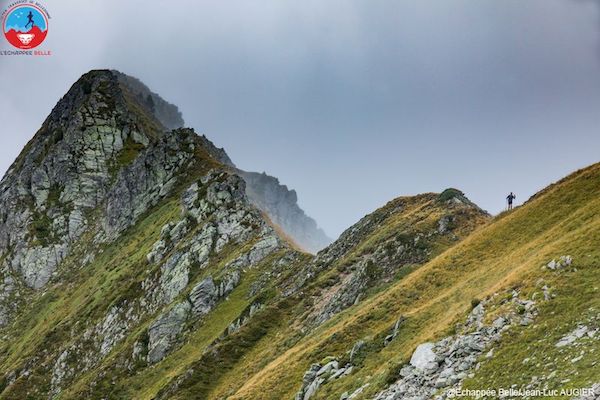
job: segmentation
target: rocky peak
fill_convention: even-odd
[[[178,169],[193,158],[195,148],[204,146],[197,136],[186,131],[165,134],[165,127],[120,83],[117,74],[107,70],[96,70],[83,75],[59,101],[34,137],[23,150],[0,183],[0,202],[4,205],[0,212],[0,267],[5,276],[16,274],[27,286],[37,289],[45,285],[72,247],[91,223],[100,206],[108,200],[104,228],[108,238],[132,221],[173,187]],[[115,207],[116,200],[124,207]]]

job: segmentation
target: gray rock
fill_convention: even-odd
[[[566,268],[571,266],[573,262],[573,258],[569,255],[565,255],[567,256],[560,256],[558,260],[558,261],[553,259],[548,263],[547,263],[546,267],[551,270],[557,270]]]
[[[176,305],[169,311],[159,316],[150,326],[148,330],[149,341],[148,344],[148,354],[147,359],[148,363],[153,364],[163,359],[172,348],[177,337],[181,332],[192,308],[191,304],[187,300]]]
[[[180,253],[178,252],[169,258],[161,268],[161,274],[159,282],[160,292],[160,302],[163,304],[168,304],[176,298],[188,284],[188,279],[189,269],[191,265],[190,258],[191,257],[190,253]]]
[[[317,380],[317,372],[323,367],[319,364],[312,364],[310,368],[306,371],[303,377],[302,386],[298,393],[297,393],[294,400],[308,400],[315,392],[320,384],[321,383],[314,384]]]
[[[117,306],[113,306],[108,312],[103,320],[100,324],[97,330],[97,337],[101,340],[100,349],[100,355],[103,356],[107,355],[117,343],[123,339],[128,331],[129,325],[124,316],[123,310]]]
[[[278,238],[274,235],[270,235],[262,239],[253,246],[248,257],[251,264],[256,264],[261,261],[279,247],[279,242]]]
[[[579,339],[583,337],[588,331],[588,326],[580,326],[568,334],[562,337],[555,345],[557,347],[562,347],[570,345],[574,343]]]
[[[497,329],[501,329],[508,323],[507,319],[501,316],[500,316],[493,321],[492,325]]]
[[[238,171],[246,182],[246,192],[251,202],[258,208],[267,214],[273,222],[283,229],[299,246],[308,251],[314,253],[330,244],[332,240],[319,228],[314,220],[306,215],[298,205],[296,192],[288,189],[285,185],[281,185],[277,179],[264,173],[262,174],[252,172]]]
[[[65,257],[67,250],[67,244],[57,244],[47,247],[38,246],[25,249],[20,255],[13,259],[12,265],[14,269],[20,271],[22,278],[29,287],[35,289],[40,289],[48,282],[60,262]]]
[[[177,172],[191,161],[195,147],[194,132],[187,129],[181,129],[164,136],[156,143],[140,154],[131,165],[121,170],[114,185],[107,194],[107,202],[105,208],[105,217],[103,223],[103,228],[108,240],[113,240],[125,229],[133,224],[143,213],[156,204],[170,192],[176,182]]]
[[[61,385],[66,376],[70,375],[70,371],[67,363],[67,359],[69,356],[68,350],[64,350],[60,355],[55,362],[52,372],[51,387],[51,393],[56,396],[61,392]]]
[[[198,316],[204,315],[211,311],[215,305],[218,297],[218,293],[212,277],[208,277],[195,286],[190,293],[189,298],[192,305],[192,310],[195,315]]]
[[[339,367],[338,361],[334,360],[329,362],[322,367],[317,371],[317,376],[320,376],[325,375],[337,370]]]
[[[423,343],[417,347],[412,356],[410,362],[411,365],[418,369],[422,371],[429,370],[437,368],[436,355],[433,350],[434,346],[434,343]]]

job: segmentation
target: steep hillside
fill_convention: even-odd
[[[184,345],[212,342],[235,331],[260,310],[275,283],[272,278],[306,257],[289,249],[246,198],[244,181],[214,157],[206,139],[185,128],[166,133],[163,127],[109,71],[93,71],[83,76],[56,106],[40,130],[17,159],[1,183],[0,261],[2,276],[0,300],[3,340],[0,346],[1,398],[102,397],[108,386],[115,397],[127,389],[114,386],[115,374],[123,379],[141,369],[147,370],[176,350],[193,355]],[[177,369],[186,365],[179,357]]]
[[[398,199],[369,216],[316,258],[293,250],[247,196],[245,183],[223,150],[187,128],[168,132],[166,126],[123,77],[110,71],[93,71],[83,76],[63,97],[0,183],[1,218],[0,237],[2,342],[0,346],[0,398],[14,399],[31,398],[203,398],[216,396],[231,373],[258,371],[244,364],[270,340],[272,357],[292,347],[326,320],[378,290],[455,243],[487,220],[487,215],[456,191],[440,196],[434,194]]]
[[[559,390],[550,397],[576,397],[578,392],[559,392],[563,389],[589,388],[600,381],[600,366],[597,355],[600,350],[600,275],[600,217],[600,163],[574,174],[544,191],[514,212],[498,216],[494,221],[380,292],[334,317],[281,352],[275,353],[264,347],[256,352],[255,360],[270,358],[252,373],[233,372],[228,382],[232,399],[261,399],[284,398],[310,399],[375,398],[381,399],[428,398],[453,388],[474,389],[535,389]],[[232,385],[233,376],[244,376],[244,385]]]
[[[433,194],[399,198],[364,218],[344,233],[337,241],[313,258],[297,264],[280,279],[279,292],[267,306],[261,317],[250,320],[240,331],[211,347],[211,351],[190,365],[163,390],[159,398],[196,399],[233,397],[255,374],[262,375],[261,370],[297,351],[302,352],[304,341],[320,330],[320,325],[354,304],[360,304],[415,269],[420,265],[456,243],[489,220],[489,216],[469,201],[458,190],[450,189],[441,195]],[[300,389],[302,379],[295,380],[293,364],[289,370],[285,360],[275,368],[281,374],[275,387],[269,387],[273,392],[264,392],[257,387],[257,393],[239,395],[242,399],[247,395],[256,395],[271,399],[290,398]],[[319,352],[319,360],[327,355]]]
[[[293,293],[313,280],[322,288],[317,295],[312,298],[313,303],[308,320],[313,325],[322,323],[341,311],[358,302],[381,286],[397,280],[470,234],[474,230],[488,221],[489,215],[467,199],[462,192],[455,189],[449,189],[440,194],[431,193],[408,197],[401,197],[391,201],[383,207],[366,216],[343,233],[337,241],[325,249],[294,278],[288,288],[288,294]]]
[[[447,398],[450,390],[503,389],[582,389],[600,382],[600,246],[600,164],[581,170],[540,192],[520,208],[492,218],[455,189],[394,199],[347,229],[338,239],[314,256],[299,251],[287,240],[286,213],[297,205],[293,195],[279,215],[274,197],[291,195],[268,176],[241,175],[224,151],[190,129],[168,130],[164,122],[136,91],[146,92],[112,71],[92,71],[78,80],[62,98],[0,183],[0,399],[362,399]],[[548,397],[577,397],[580,392],[550,392]]]

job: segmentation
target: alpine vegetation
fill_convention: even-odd
[[[84,74],[63,96],[0,182],[0,399],[336,399],[443,399],[459,394],[502,393],[509,397],[535,397],[535,393],[597,400],[600,388],[600,163],[587,167],[546,188],[519,207],[492,217],[456,189],[399,197],[360,219],[333,242],[298,205],[297,194],[271,176],[239,170],[224,150],[185,126],[180,111],[138,80],[116,71],[97,70]]]

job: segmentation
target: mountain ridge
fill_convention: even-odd
[[[83,76],[63,97],[0,182],[0,386],[0,399],[105,399],[343,399],[446,398],[450,389],[494,387],[589,387],[599,382],[600,370],[594,354],[600,350],[599,251],[600,231],[600,163],[584,168],[541,191],[516,210],[493,218],[456,189],[397,197],[358,221],[315,256],[296,249],[251,197],[245,180],[224,151],[186,127],[168,131],[143,98],[124,88],[116,75],[109,71],[93,71]],[[293,196],[286,187],[281,196]]]
[[[332,241],[298,205],[297,196],[294,190],[288,190],[287,186],[281,185],[276,177],[238,169],[223,148],[216,147],[206,136],[202,135],[206,147],[209,151],[218,161],[235,169],[247,183],[247,192],[253,204],[266,213],[274,224],[278,225],[297,245],[305,251],[315,253],[327,245]],[[165,101],[157,94],[153,92],[140,80],[115,70],[111,70],[117,77],[120,83],[128,88],[137,101],[147,112],[151,114],[167,129],[176,129],[184,126],[184,121],[177,107]]]

